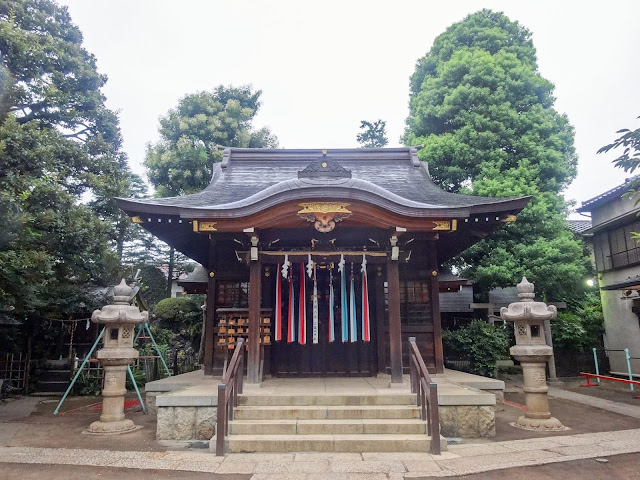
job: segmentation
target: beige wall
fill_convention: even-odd
[[[608,346],[609,350],[621,350],[629,347],[631,357],[640,358],[640,324],[639,317],[631,311],[634,298],[639,298],[636,292],[627,298],[622,290],[601,290],[602,303]],[[629,277],[640,274],[640,267],[636,266],[630,268],[622,269],[599,274],[599,282],[601,288],[616,282],[625,280]],[[622,352],[610,352],[609,357],[612,372],[627,372],[626,361]],[[640,360],[632,360],[632,372],[640,377]]]

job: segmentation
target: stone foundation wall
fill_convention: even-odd
[[[496,435],[495,426],[495,406],[466,406],[439,406],[441,434],[446,437],[474,438],[485,437],[493,437]]]
[[[217,412],[217,407],[187,407],[183,406],[175,407],[162,407],[157,407],[157,425],[156,436],[157,440],[210,440],[215,433],[215,428]]]
[[[161,392],[145,392],[145,403],[147,410],[148,413],[153,414],[157,414],[156,399],[157,395]]]

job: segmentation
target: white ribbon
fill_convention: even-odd
[[[344,268],[345,264],[344,256],[345,255],[341,254],[340,260],[338,264],[338,272],[342,272]]]
[[[317,279],[315,271],[317,269],[313,268],[313,279],[314,281],[313,292],[312,331],[312,340],[313,344],[318,344],[319,340],[319,329],[318,325],[319,315],[318,294],[317,287]]]
[[[288,258],[288,254],[285,254],[285,257],[284,262],[281,269],[282,277],[286,279],[288,278],[289,268],[291,264]]]
[[[312,278],[313,274],[313,269],[314,263],[311,257],[311,254],[308,254],[308,263],[306,269],[307,267],[307,273],[309,278]]]
[[[361,266],[361,271],[362,273],[366,273],[366,266],[367,264],[366,255],[367,254],[363,253],[363,258]]]

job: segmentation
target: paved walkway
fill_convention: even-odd
[[[640,418],[640,406],[629,405],[588,395],[578,393],[551,386],[549,388],[549,396],[559,398],[609,411],[623,415],[636,418]]]
[[[18,400],[12,400],[3,405],[0,405],[0,447],[5,446],[22,426],[18,421],[29,416],[33,411],[35,407],[42,399],[37,397],[23,397]]]
[[[230,454],[225,457],[217,457],[207,452],[187,452],[181,451],[159,452],[132,452],[74,449],[60,449],[13,447],[0,447],[0,463],[78,465],[199,472],[222,474],[253,474],[252,480],[306,480],[335,479],[340,480],[397,479],[419,477],[443,477],[465,475],[518,466],[529,466],[629,453],[640,453],[640,429],[562,436],[480,444],[450,446],[448,451],[439,456],[417,453],[344,453]]]

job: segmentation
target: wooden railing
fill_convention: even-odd
[[[216,437],[216,456],[223,456],[225,453],[225,440],[228,433],[229,420],[233,420],[234,409],[238,404],[238,394],[242,394],[243,390],[244,352],[244,339],[239,337],[234,353],[220,384],[218,387],[218,401],[217,414]]]
[[[416,394],[417,398],[417,403],[421,410],[421,418],[427,422],[427,432],[431,438],[431,453],[437,455],[441,453],[437,384],[432,381],[416,343],[416,337],[409,337],[410,374],[411,392]]]

